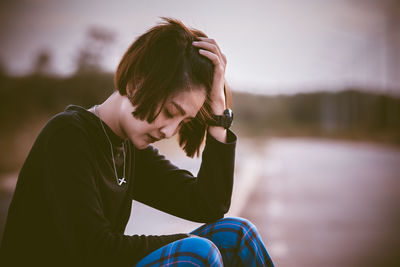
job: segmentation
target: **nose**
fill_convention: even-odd
[[[169,138],[173,136],[178,132],[179,128],[179,123],[171,123],[166,125],[161,128],[160,129],[160,133],[161,131],[162,138]]]

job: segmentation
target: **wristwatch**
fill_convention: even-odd
[[[233,113],[231,109],[225,109],[223,113],[223,115],[214,115],[212,116],[212,120],[209,121],[209,125],[212,126],[218,126],[226,128],[224,129],[228,129],[231,127],[233,120]]]

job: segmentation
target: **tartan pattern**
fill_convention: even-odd
[[[223,266],[221,255],[217,247],[212,242],[205,238],[199,237],[189,237],[171,243],[151,253],[138,262],[134,267],[142,267],[169,266],[173,267],[178,266]]]
[[[205,224],[190,233],[198,237],[190,237],[173,242],[149,254],[137,263],[136,267],[172,266],[247,266],[274,266],[274,265],[267,251],[255,226],[249,221],[245,219],[237,217],[224,218],[212,223]]]

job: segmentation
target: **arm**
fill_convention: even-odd
[[[190,172],[180,169],[175,166],[151,146],[137,153],[136,169],[134,175],[134,187],[133,198],[148,205],[173,215],[189,220],[199,222],[210,222],[223,217],[225,213],[229,210],[233,184],[236,137],[234,133],[228,130],[227,133],[227,143],[223,143],[217,140],[209,133],[207,134],[205,147],[202,156],[202,163],[196,178]]]
[[[133,198],[166,212],[192,221],[203,222],[212,221],[222,217],[229,209],[232,191],[236,137],[232,132],[219,127],[209,127],[206,139],[206,145],[202,157],[202,163],[197,178],[187,171],[178,169],[151,147],[141,153],[135,180]],[[226,63],[226,58],[219,48],[214,39],[198,37],[198,41],[192,44],[199,48],[199,53],[213,62],[214,66],[213,82],[210,94],[212,112],[216,115],[221,115],[225,108],[224,76]]]
[[[137,235],[129,236],[113,232],[109,222],[103,213],[102,204],[96,181],[96,171],[94,165],[92,152],[88,147],[89,142],[85,134],[75,127],[64,127],[53,134],[48,141],[44,152],[45,156],[45,162],[43,168],[44,180],[43,189],[50,213],[48,220],[57,227],[54,235],[58,236],[62,246],[66,248],[66,254],[77,258],[84,259],[85,264],[91,266],[130,266],[146,254],[168,243],[186,237],[185,234],[162,236],[151,236]]]

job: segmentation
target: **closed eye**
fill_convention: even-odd
[[[175,116],[167,109],[169,108],[165,108],[164,111],[165,116],[168,118],[172,118]],[[187,118],[183,120],[182,120],[180,124],[182,124],[190,122],[193,118],[189,117],[190,118]]]
[[[173,118],[173,115],[169,112],[167,108],[166,109],[165,107],[164,112],[166,116],[166,117],[171,118]]]

